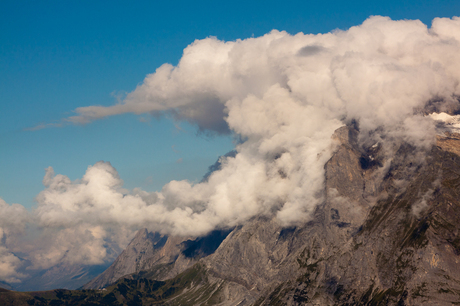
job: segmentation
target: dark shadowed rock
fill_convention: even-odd
[[[205,182],[209,180],[210,175],[216,171],[220,170],[222,166],[222,159],[231,158],[236,156],[237,152],[234,150],[232,150],[224,155],[219,157],[217,161],[212,165],[208,167],[208,171],[203,177],[201,181],[201,182]]]

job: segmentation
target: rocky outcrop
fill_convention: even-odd
[[[114,282],[123,276],[143,270],[149,269],[153,264],[168,263],[176,259],[180,250],[177,244],[183,241],[174,241],[163,235],[150,233],[145,229],[141,229],[126,248],[109,268],[96,278],[83,286],[84,289],[100,289]]]
[[[459,143],[460,139],[460,135],[455,133],[447,133],[443,135],[437,135],[437,146],[439,146],[442,150],[450,152],[460,156],[460,148]]]

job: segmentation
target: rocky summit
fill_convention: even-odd
[[[453,133],[438,134],[436,145],[419,149],[404,141],[394,142],[389,146],[382,142],[366,143],[355,124],[339,128],[333,135],[335,146],[334,154],[325,165],[325,181],[321,204],[308,222],[287,228],[281,226],[275,217],[260,216],[234,228],[217,230],[204,237],[172,237],[140,230],[130,244],[109,268],[78,291],[55,290],[47,295],[28,293],[28,297],[20,297],[30,305],[47,305],[57,301],[71,305],[455,305],[460,304],[460,155],[460,135]],[[0,301],[7,296],[11,291],[0,292]]]

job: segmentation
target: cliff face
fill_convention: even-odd
[[[135,291],[141,279],[171,280],[174,285],[183,281],[189,267],[196,264],[193,269],[201,271],[191,282],[160,294],[157,288],[149,293],[165,303],[172,305],[192,305],[204,303],[230,305],[447,305],[460,302],[460,200],[460,139],[454,134],[439,136],[437,145],[423,152],[403,142],[392,147],[391,160],[379,143],[366,146],[358,143],[359,132],[352,127],[341,127],[333,136],[337,143],[336,151],[325,166],[324,200],[308,223],[290,228],[282,228],[274,218],[258,217],[228,232],[216,232],[214,238],[191,239],[166,237],[140,231],[134,240],[106,272],[85,286],[85,288],[101,288],[127,274],[132,283],[127,283],[122,279],[118,281]],[[162,286],[170,286],[167,280]]]
[[[393,160],[388,163],[388,168],[380,167],[386,160],[380,160],[378,146],[365,151],[344,142],[326,165],[326,200],[324,206],[318,209],[317,237],[311,237],[298,258],[299,273],[288,282],[284,282],[275,290],[261,298],[257,304],[314,305],[447,305],[460,302],[459,230],[460,212],[459,208],[460,158],[456,153],[460,147],[460,141],[454,134],[449,137],[438,137],[438,145],[425,152],[418,152],[408,144],[400,144]]]

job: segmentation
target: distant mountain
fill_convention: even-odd
[[[0,288],[1,288],[9,290],[14,290],[15,288],[11,285],[8,283],[1,281],[0,282]]]
[[[76,289],[80,287],[106,270],[109,264],[88,266],[84,265],[74,265],[62,262],[46,270],[28,270],[27,273],[31,276],[14,286],[14,290],[23,291],[36,291],[49,290],[57,288],[68,289]]]
[[[237,153],[237,151],[236,150],[232,150],[219,158],[214,164],[208,167],[208,172],[204,175],[202,180],[200,181],[202,182],[206,182],[209,178],[209,177],[212,173],[221,169],[222,167],[222,159],[224,159],[230,157],[235,157]]]
[[[168,237],[141,230],[109,269],[86,285],[82,291],[53,291],[46,294],[30,293],[28,303],[84,305],[455,305],[460,303],[460,135],[452,133],[438,136],[436,145],[424,151],[403,142],[397,142],[389,149],[378,143],[360,144],[358,129],[352,125],[339,128],[333,136],[339,145],[325,166],[324,202],[317,207],[311,221],[289,228],[283,228],[274,217],[255,217],[243,225],[227,231],[217,231],[201,238]],[[385,150],[393,150],[389,160]]]

